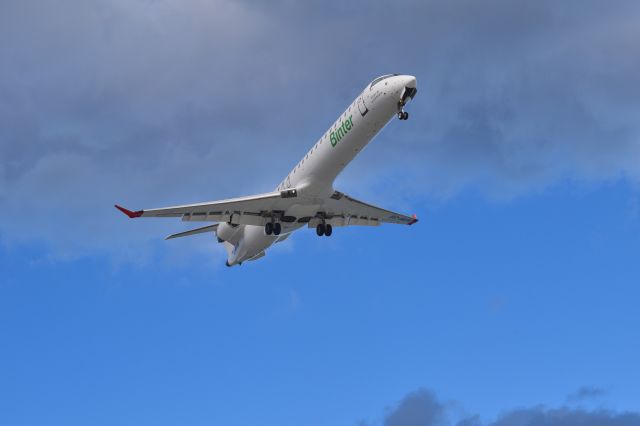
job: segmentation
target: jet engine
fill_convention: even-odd
[[[235,245],[240,240],[242,227],[225,222],[219,224],[216,232],[218,239],[229,242]]]

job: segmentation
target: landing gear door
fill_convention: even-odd
[[[357,103],[360,114],[364,117],[367,114],[368,110],[364,102],[364,100],[362,96],[361,95],[358,99]]]

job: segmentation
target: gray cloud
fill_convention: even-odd
[[[40,241],[68,256],[120,249],[123,220],[111,206],[116,200],[136,208],[214,199],[271,189],[358,91],[374,76],[394,71],[418,75],[420,92],[410,109],[412,120],[384,131],[364,160],[353,164],[342,182],[348,187],[357,176],[361,193],[384,190],[383,178],[405,189],[403,196],[449,196],[470,185],[489,195],[514,196],[566,179],[587,182],[624,178],[636,183],[640,178],[640,87],[639,4],[629,0],[606,5],[596,1],[536,2],[496,0],[481,3],[469,0],[446,2],[425,1],[371,2],[364,7],[342,2],[312,5],[287,1],[269,3],[228,1],[105,0],[89,3],[77,0],[45,1],[37,5],[11,0],[0,5],[0,210],[0,236],[5,243]],[[127,228],[127,241],[138,246],[180,226],[159,222]]]
[[[478,415],[460,415],[458,410],[452,408],[454,404],[440,402],[434,393],[423,389],[411,393],[406,396],[386,414],[383,422],[385,426],[529,426],[640,426],[640,412],[629,412],[623,413],[605,410],[597,410],[593,411],[565,407],[553,409],[546,408],[542,406],[522,409],[509,410],[492,421],[483,421]]]
[[[617,413],[603,410],[597,411],[588,411],[580,409],[573,409],[565,408],[548,410],[543,408],[533,408],[513,411],[506,414],[496,421],[490,424],[493,426],[635,426],[640,425],[640,413]]]
[[[601,388],[594,387],[588,386],[583,386],[573,393],[568,396],[567,399],[570,402],[580,402],[586,400],[596,399],[607,395],[607,391]]]
[[[387,414],[384,422],[385,426],[402,426],[441,425],[446,425],[445,419],[446,407],[438,402],[434,394],[424,389],[421,389],[406,396],[400,402],[397,407]]]

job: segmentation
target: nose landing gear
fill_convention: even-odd
[[[413,99],[417,91],[416,87],[405,87],[402,94],[400,101],[398,103],[398,111],[397,115],[400,120],[408,120],[409,114],[404,111],[404,107],[409,100]]]

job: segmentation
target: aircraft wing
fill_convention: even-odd
[[[293,205],[301,202],[295,189],[287,190],[225,200],[152,209],[132,211],[118,205],[114,206],[131,218],[144,217],[181,217],[183,221],[228,222],[236,224],[263,226],[266,222],[270,221],[272,216],[281,216]],[[406,224],[411,225],[417,222],[417,218],[388,210],[360,201],[336,190],[333,195],[324,201],[318,208],[317,215],[309,221],[309,226],[314,227],[323,220],[335,226],[365,225],[374,226],[384,223]],[[171,238],[209,231],[206,227],[170,236]]]
[[[415,215],[409,216],[381,208],[358,200],[341,192],[335,191],[333,195],[324,203],[324,214],[327,218],[326,222],[330,223],[334,226],[345,226],[356,225],[375,226],[381,223],[387,223],[411,225],[418,221]],[[310,222],[309,226],[315,226],[317,220]]]
[[[237,224],[264,225],[270,216],[284,211],[294,203],[297,196],[297,191],[293,189],[249,196],[217,201],[160,208],[131,211],[118,205],[114,206],[131,218],[144,217],[181,217],[183,221],[229,222]]]

